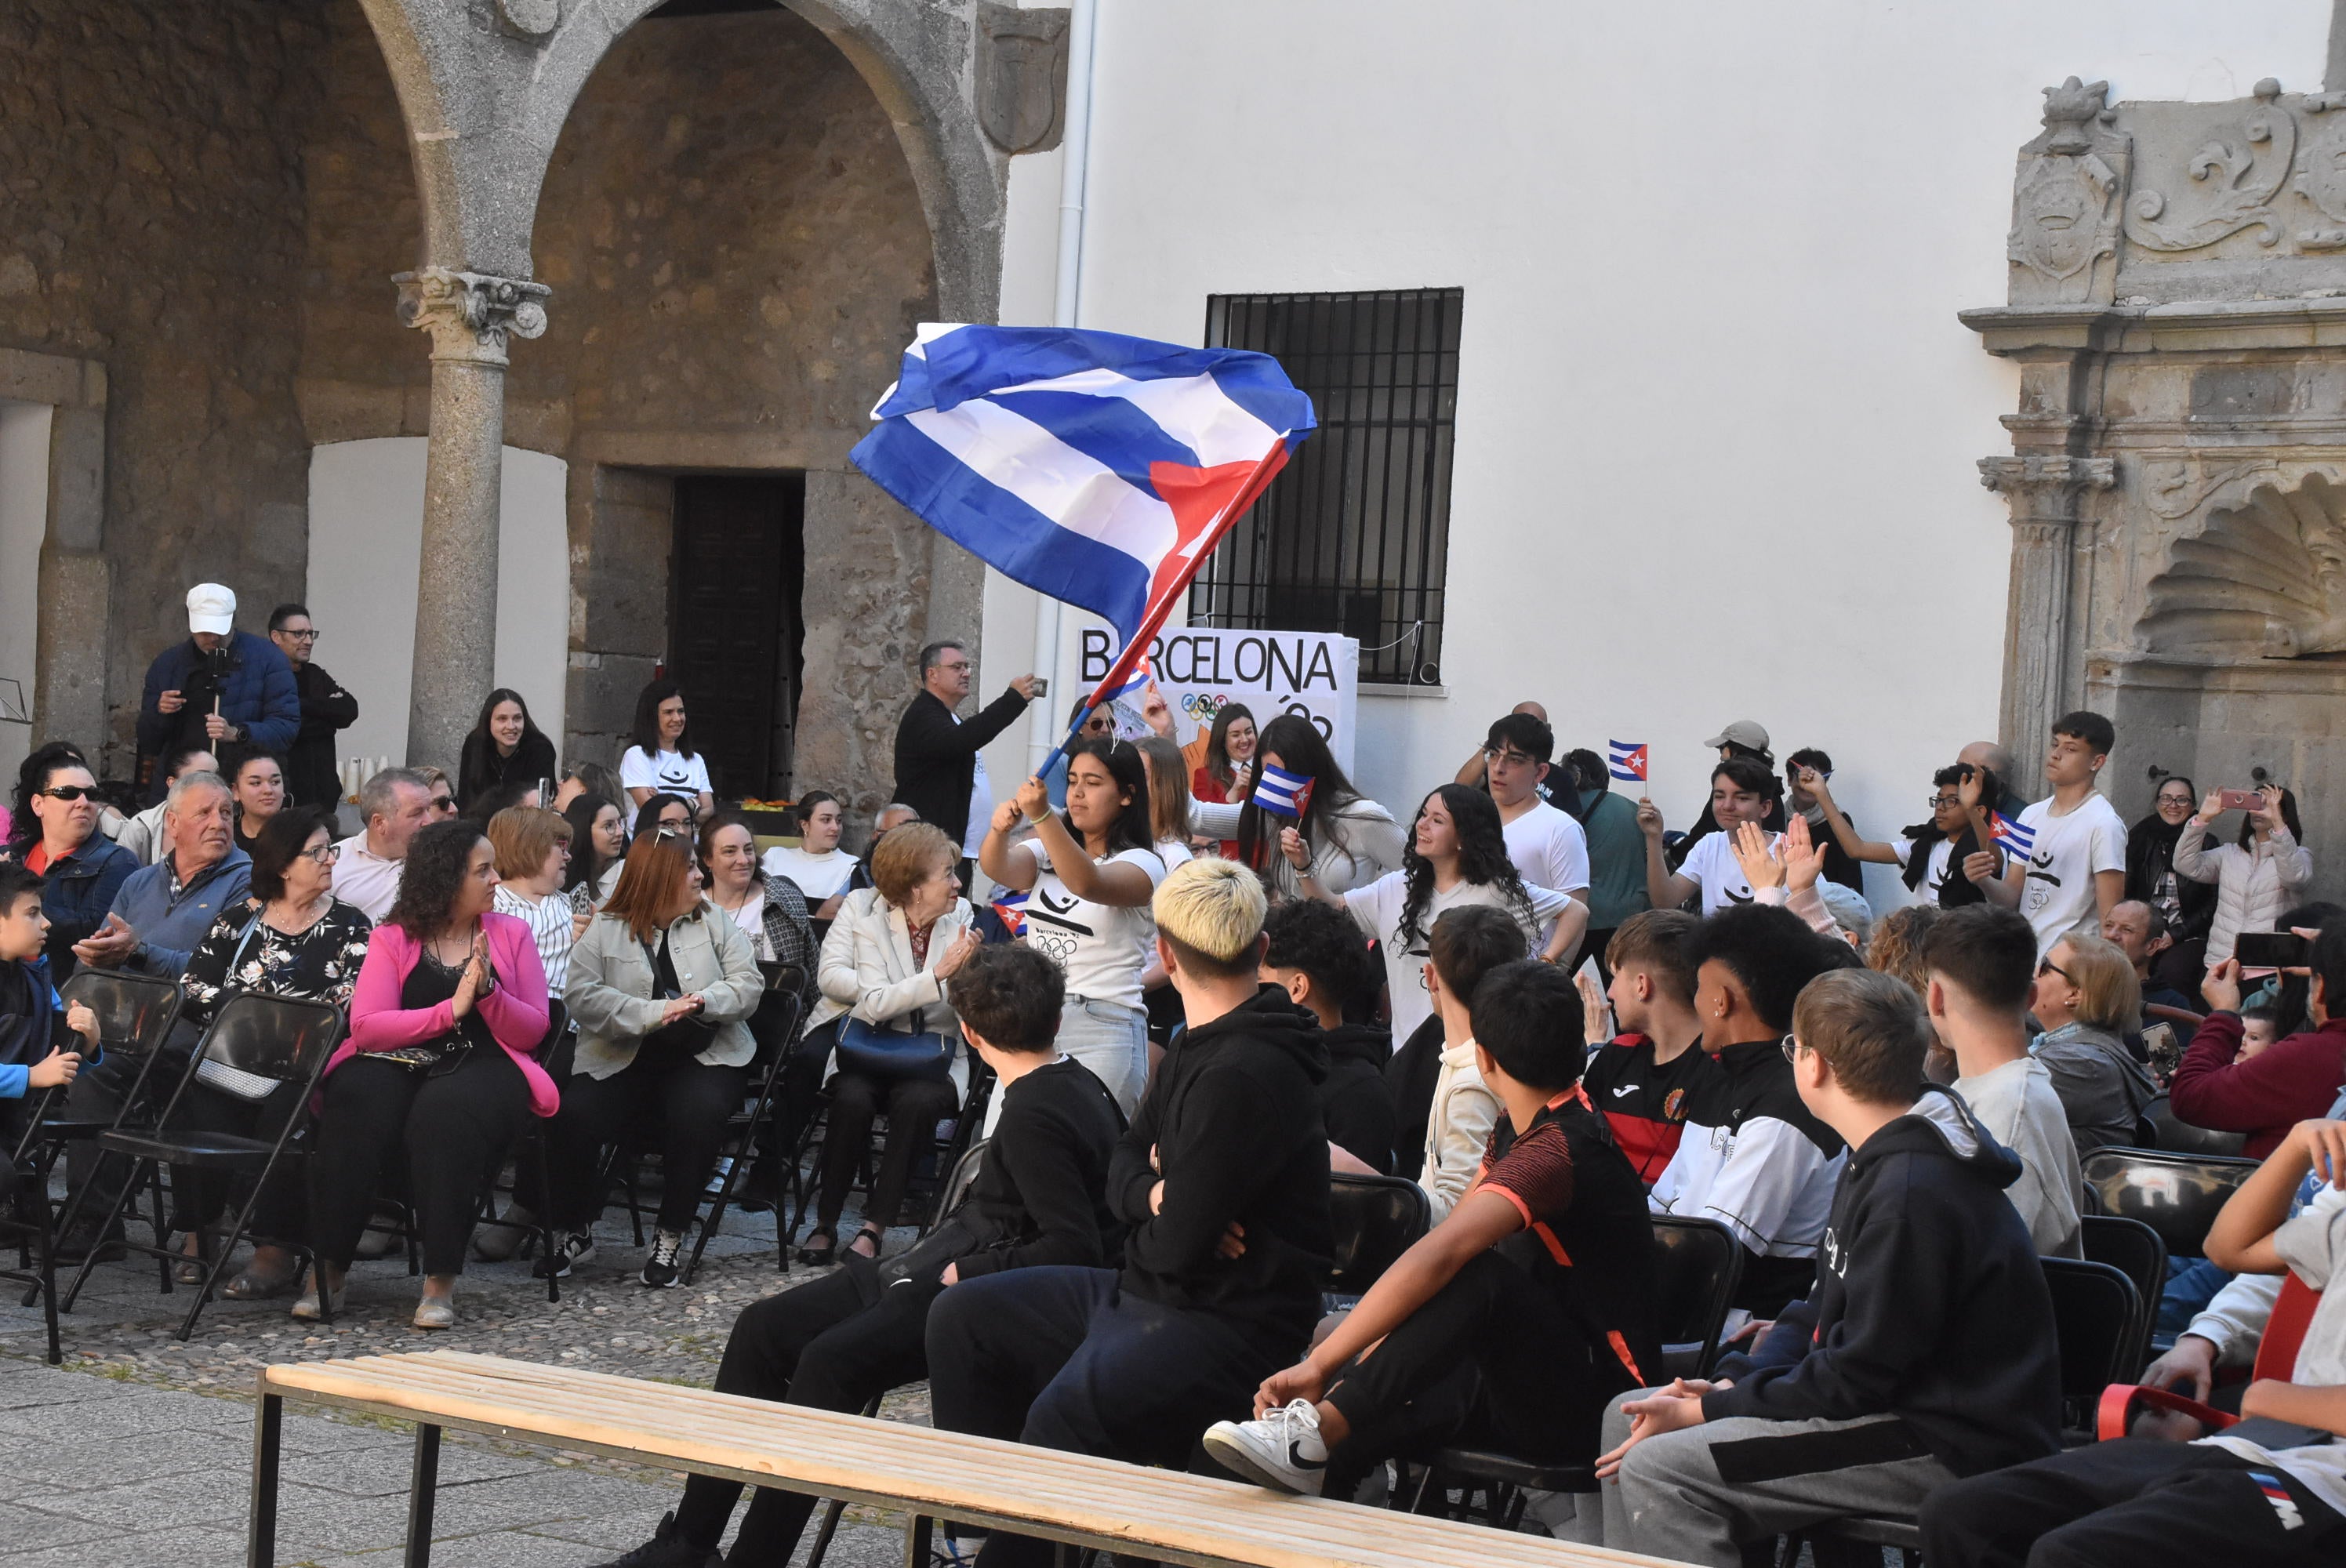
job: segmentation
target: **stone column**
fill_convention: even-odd
[[[495,681],[504,385],[509,337],[536,338],[546,329],[544,284],[432,267],[395,276],[402,321],[432,335],[432,392],[407,760],[455,769],[464,738]]]
[[[2013,528],[2004,680],[2000,705],[2001,740],[2014,753],[2020,777],[2010,783],[2024,796],[2033,795],[2048,741],[2050,724],[2069,708],[2071,687],[2066,661],[2071,639],[2071,566],[2080,492],[2110,488],[2115,481],[2113,459],[2057,455],[2008,455],[1979,460],[1982,484],[2005,495]]]

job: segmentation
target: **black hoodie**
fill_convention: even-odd
[[[1315,1087],[1328,1072],[1324,1039],[1313,1018],[1276,986],[1263,986],[1253,1000],[1180,1036],[1165,1054],[1110,1165],[1110,1206],[1132,1227],[1126,1243],[1122,1288],[1148,1301],[1215,1313],[1277,1355],[1291,1357],[1304,1345],[1320,1312],[1321,1285],[1331,1257],[1327,1142]],[[1233,1220],[1244,1227],[1244,1254],[1224,1259],[1217,1248]],[[1162,1210],[1152,1213],[1148,1194],[1162,1176]]]
[[[1835,1192],[1813,1292],[1785,1312],[1750,1358],[1730,1357],[1719,1369],[1733,1385],[1703,1396],[1705,1419],[1842,1420],[1894,1412],[1958,1476],[1969,1476],[2057,1452],[2061,1420],[2057,1339],[2050,1298],[2030,1236],[2003,1190],[2022,1173],[2020,1159],[1984,1131],[1957,1095],[1930,1084],[1912,1113],[1885,1125],[1851,1154]]]
[[[1384,1074],[1392,1054],[1391,1032],[1372,1024],[1341,1024],[1321,1035],[1329,1058],[1329,1073],[1316,1091],[1328,1139],[1382,1174],[1392,1174],[1397,1132],[1393,1093]]]

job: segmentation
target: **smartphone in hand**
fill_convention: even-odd
[[[2236,937],[2234,955],[2244,972],[2303,967],[2310,962],[2310,944],[2305,938],[2291,932],[2242,932]]]
[[[2219,806],[2226,810],[2248,810],[2259,809],[2263,805],[2262,797],[2255,790],[2230,789],[2221,789],[2218,791]]]

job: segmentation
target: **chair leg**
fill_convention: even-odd
[[[76,1272],[72,1284],[58,1305],[61,1311],[71,1311],[81,1289],[97,1263],[106,1237],[121,1216],[134,1191],[134,1186],[128,1183],[117,1195],[97,1229],[96,1241]],[[69,1215],[78,1212],[89,1189],[85,1187],[82,1194],[68,1205]],[[135,1184],[138,1174],[134,1165],[132,1180]],[[92,1178],[93,1185],[97,1176],[94,1171]],[[68,1227],[60,1225],[60,1232]]]

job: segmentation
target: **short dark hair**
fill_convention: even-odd
[[[1795,778],[1801,768],[1811,768],[1821,774],[1831,774],[1833,770],[1833,763],[1829,754],[1819,748],[1803,748],[1790,754],[1785,760],[1787,773]]]
[[[1490,725],[1485,746],[1494,748],[1507,743],[1543,765],[1553,758],[1555,740],[1551,726],[1535,715],[1510,712]]]
[[[311,613],[304,605],[295,602],[279,604],[270,613],[267,624],[267,629],[271,632],[280,630],[289,619],[297,616],[306,619],[311,618]]]
[[[1064,977],[1057,966],[1039,952],[1018,943],[995,943],[978,948],[947,982],[947,1000],[958,1016],[988,1044],[1005,1051],[1039,1054],[1053,1047],[1060,1024],[1065,999]]]
[[[1860,1102],[1879,1105],[1911,1105],[1922,1093],[1924,1062],[1934,1033],[1921,1004],[1910,988],[1891,975],[1861,968],[1821,974],[1800,991],[1791,1026],[1801,1046],[1823,1057],[1842,1090]]]
[[[2278,1028],[2282,1023],[2283,1014],[2279,1007],[2270,1004],[2243,1007],[2239,1015],[2244,1024],[2249,1022],[2260,1022],[2271,1023]],[[5,910],[5,901],[0,901],[0,910]]]
[[[289,807],[269,820],[252,843],[250,891],[253,897],[267,901],[284,896],[284,875],[315,833],[323,830],[332,842],[334,836],[335,821],[327,812],[314,808]]]
[[[1261,962],[1270,966],[1300,971],[1309,977],[1315,991],[1326,996],[1345,1023],[1366,1023],[1382,977],[1372,972],[1366,943],[1356,923],[1348,913],[1316,900],[1294,900],[1271,908],[1262,928],[1268,945]]]
[[[1509,1077],[1535,1090],[1563,1091],[1578,1083],[1586,1057],[1584,1013],[1575,980],[1561,969],[1543,962],[1517,958],[1485,973],[1472,993],[1470,1013],[1474,1041]]]
[[[42,896],[46,879],[19,861],[0,862],[0,919],[8,915],[18,899],[28,893],[37,898]]]
[[[949,648],[967,654],[966,644],[955,639],[944,639],[924,645],[919,651],[917,668],[923,677],[928,669],[937,667],[942,661],[943,652]]]
[[[1923,937],[1922,957],[1925,975],[1935,975],[1980,1006],[2002,1013],[2018,1013],[2026,1008],[2032,997],[2038,951],[2035,935],[2028,921],[2015,911],[1983,901],[1943,911]]]
[[[1429,960],[1445,989],[1463,1001],[1471,1001],[1484,976],[1505,963],[1526,958],[1528,943],[1522,926],[1510,911],[1488,905],[1469,905],[1446,911],[1436,919],[1429,941]]]
[[[2321,923],[2310,952],[2310,966],[2313,975],[2322,983],[2325,1011],[2346,1015],[2346,919],[2332,918]]]
[[[1606,761],[1590,748],[1575,748],[1567,752],[1566,761],[1579,789],[1603,791],[1609,789],[1609,773]]]
[[[1739,789],[1756,794],[1768,800],[1780,800],[1783,791],[1782,782],[1769,766],[1749,757],[1736,756],[1715,764],[1709,775],[1711,781],[1725,776]]]
[[[2115,728],[2108,718],[2097,713],[2082,709],[2070,712],[2055,720],[2050,729],[2054,737],[2070,737],[2083,741],[2094,755],[2107,755],[2115,747]]]
[[[159,778],[168,780],[178,775],[191,758],[209,757],[218,761],[218,753],[210,744],[207,743],[199,745],[179,745],[168,748],[161,755]]]
[[[1700,922],[1695,915],[1681,910],[1645,910],[1628,918],[1612,933],[1603,956],[1606,966],[1613,971],[1639,966],[1654,973],[1665,990],[1682,1003],[1690,1005],[1696,991],[1695,973],[1685,956],[1686,940]]]
[[[1725,910],[1705,921],[1687,938],[1686,955],[1688,966],[1698,973],[1705,963],[1718,961],[1736,977],[1762,1022],[1772,1030],[1789,1029],[1796,999],[1809,981],[1838,962],[1826,942],[1800,918],[1782,907],[1755,903]]]

